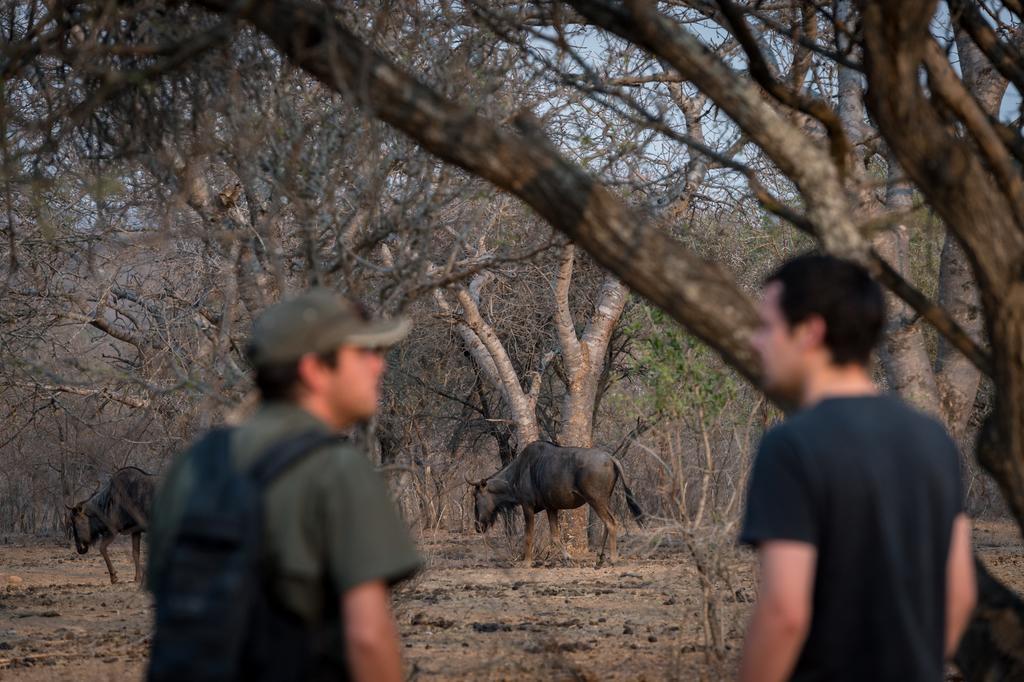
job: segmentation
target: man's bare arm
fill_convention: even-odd
[[[969,622],[977,599],[977,586],[974,562],[971,546],[971,523],[965,514],[959,514],[954,521],[947,565],[945,656],[951,659]]]
[[[341,600],[346,655],[352,679],[358,682],[400,682],[402,675],[397,628],[391,612],[388,587],[381,581],[373,581],[356,586],[344,593]]]
[[[786,680],[792,672],[810,627],[812,609],[813,589],[817,558],[817,549],[809,543],[782,540],[765,542],[759,546],[760,571],[761,575],[758,600],[748,628],[739,676],[741,682],[772,682]]]

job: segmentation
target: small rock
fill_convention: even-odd
[[[21,584],[25,581],[20,576],[14,575],[10,575],[7,579],[8,583],[14,585]]]
[[[670,605],[674,605],[677,603],[674,597],[670,597],[664,601],[663,605],[669,606]]]
[[[651,635],[648,637],[648,641],[652,643],[654,643],[658,641],[657,637],[653,635]]]
[[[623,631],[622,634],[627,635],[634,634],[634,632],[633,628],[627,625],[623,627]]]

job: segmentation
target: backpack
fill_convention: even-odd
[[[151,682],[254,680],[259,679],[302,679],[311,664],[305,628],[298,618],[273,605],[265,582],[262,496],[268,485],[299,459],[339,437],[321,432],[309,432],[271,446],[248,472],[236,472],[230,457],[230,428],[213,429],[184,455],[194,474],[194,484],[152,586],[155,602],[155,623],[148,677]]]

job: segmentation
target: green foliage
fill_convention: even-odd
[[[629,330],[636,339],[633,373],[642,385],[638,405],[647,413],[658,413],[669,419],[679,419],[700,408],[708,419],[716,419],[737,395],[742,380],[731,370],[725,366],[715,352],[687,332],[661,310],[645,304]]]

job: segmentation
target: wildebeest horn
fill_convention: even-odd
[[[66,504],[66,502],[64,505],[67,510],[72,511],[74,510],[74,507]]]
[[[483,482],[484,478],[477,481],[474,481],[470,480],[464,473],[464,479],[467,484],[471,486],[476,486]]]

